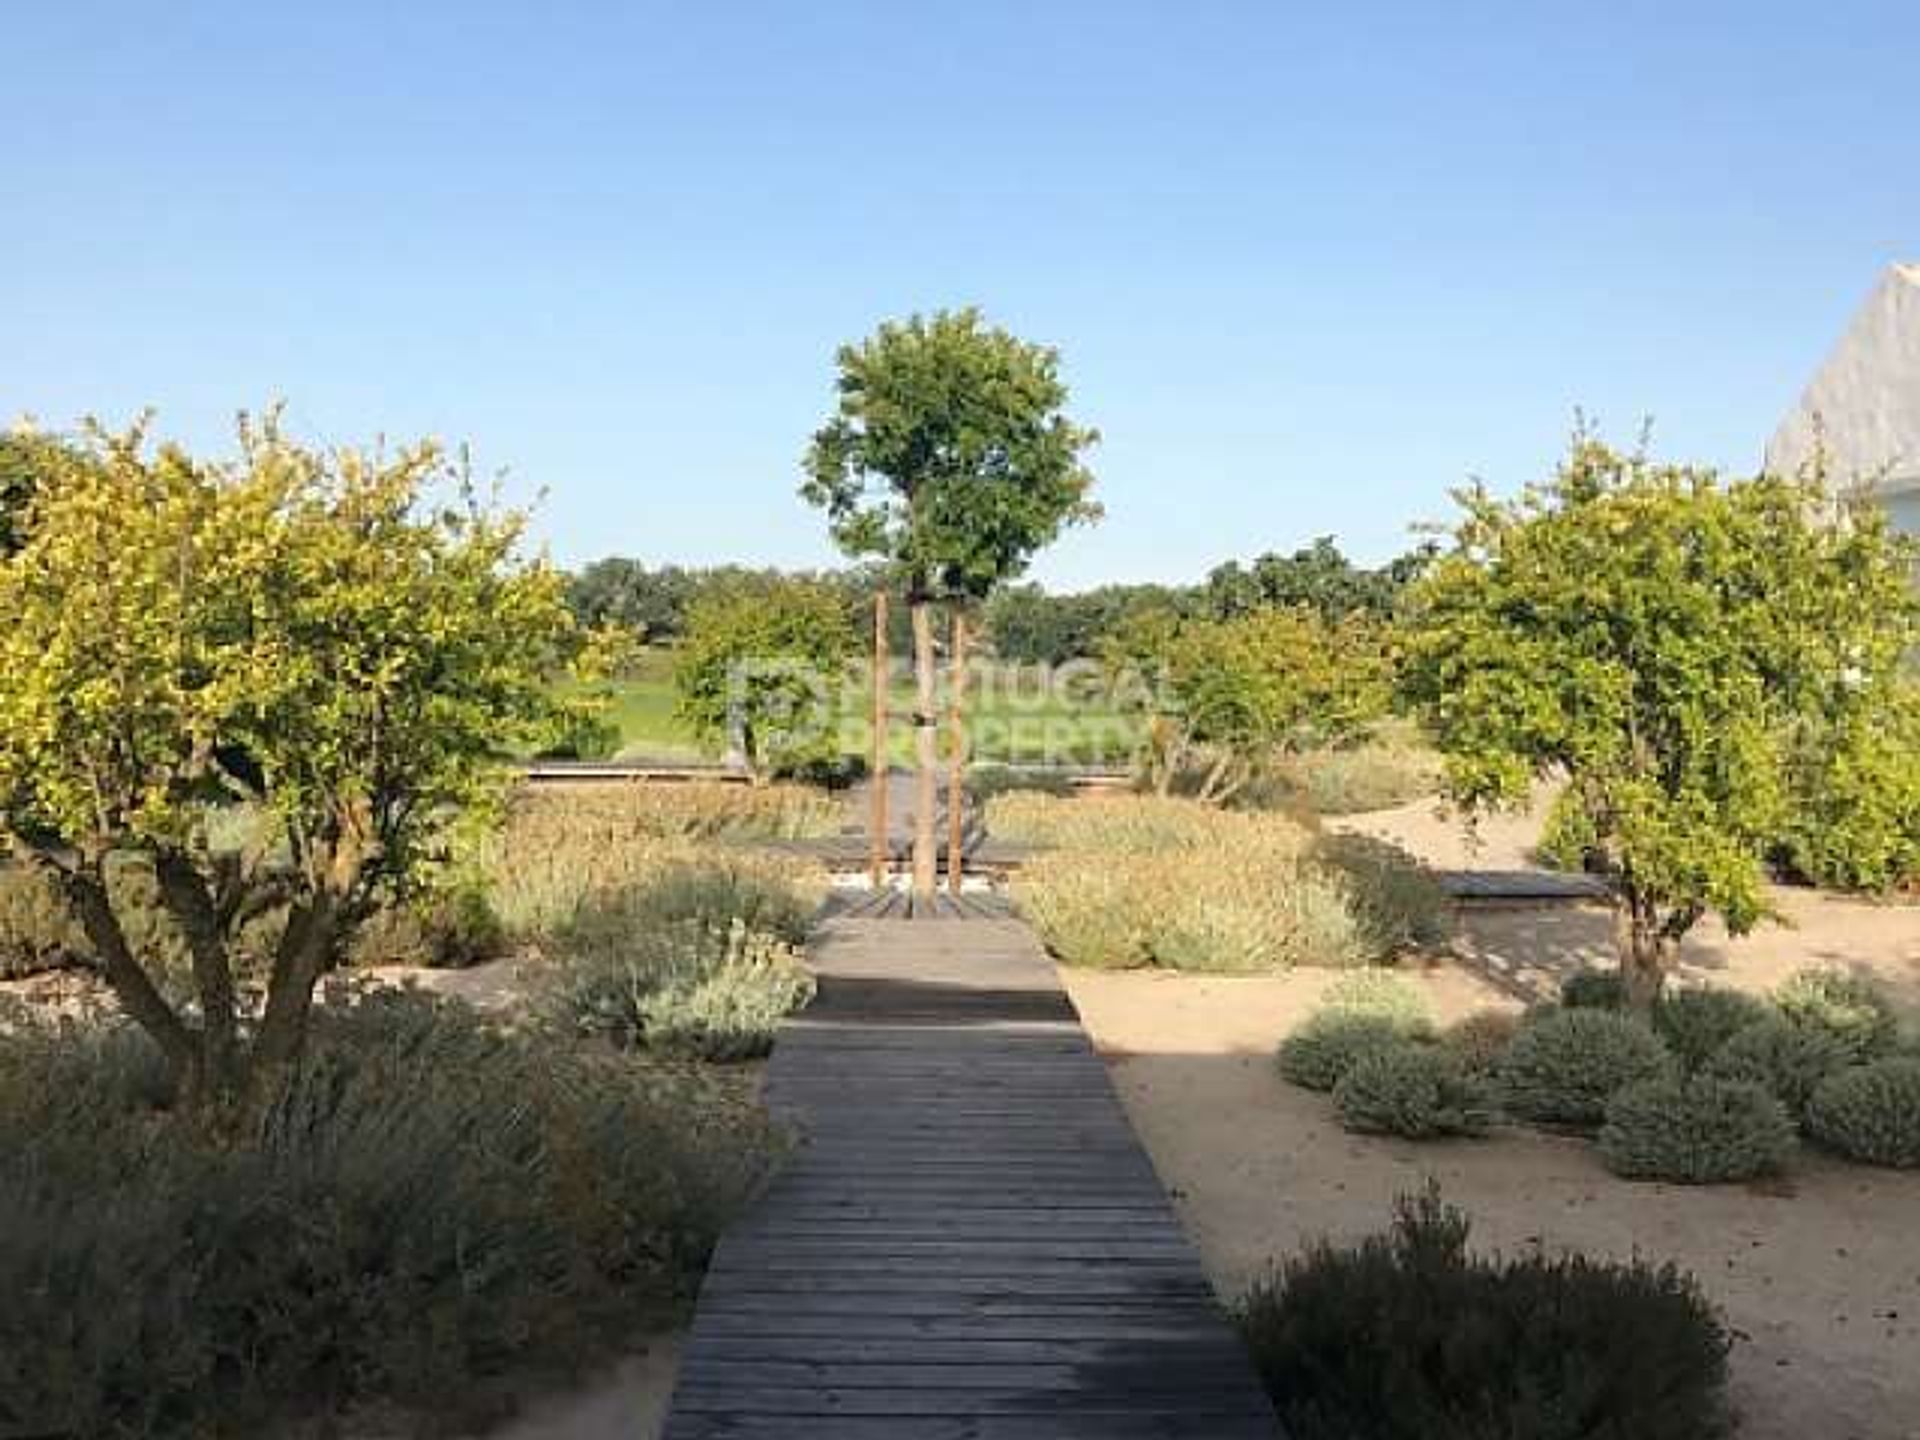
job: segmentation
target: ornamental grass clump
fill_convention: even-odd
[[[1848,1158],[1870,1164],[1899,1168],[1920,1168],[1920,1058],[1895,1057],[1839,1072],[1826,1079],[1815,1089],[1806,1111],[1806,1130],[1818,1143]]]
[[[1150,796],[1101,796],[1066,798],[1028,792],[1014,792],[992,797],[986,807],[987,830],[998,837],[1053,848],[1092,851],[1107,855],[1161,853],[1171,850],[1210,850],[1217,845],[1223,833],[1262,834],[1268,845],[1304,849],[1310,837],[1295,821],[1279,816],[1235,816],[1193,800]]]
[[[1020,793],[997,796],[988,808],[993,833],[1047,847],[1022,867],[1013,889],[1024,913],[1056,955],[1067,963],[1105,968],[1153,965],[1172,969],[1236,973],[1271,970],[1302,964],[1341,966],[1377,963],[1445,932],[1446,901],[1429,875],[1391,847],[1325,843],[1302,825],[1281,815],[1224,812],[1188,800],[1152,797],[1071,800]]]
[[[1515,1260],[1470,1253],[1468,1219],[1430,1187],[1424,1195],[1400,1197],[1391,1230],[1342,1248],[1324,1240],[1282,1263],[1249,1290],[1235,1310],[1243,1340],[1290,1440],[1421,1440],[1511,1437],[1515,1440],[1723,1440],[1733,1429],[1727,1395],[1729,1331],[1694,1279],[1674,1268],[1531,1252]]]
[[[573,923],[580,911],[602,895],[648,887],[691,866],[722,866],[738,877],[755,877],[756,885],[784,889],[809,913],[825,895],[825,881],[818,867],[798,857],[754,849],[748,841],[806,832],[833,803],[815,791],[785,786],[756,787],[695,783],[683,785],[646,785],[590,790],[562,785],[524,790],[513,799],[502,826],[476,843],[473,861],[507,937],[516,944],[536,946]]]
[[[1890,1001],[1873,980],[1836,967],[1811,967],[1795,973],[1774,992],[1773,1004],[1792,1023],[1828,1033],[1845,1044],[1855,1061],[1868,1061],[1889,1053],[1899,1041],[1899,1021]]]
[[[1342,816],[1396,807],[1438,793],[1443,778],[1439,758],[1411,734],[1380,733],[1376,738],[1349,746],[1319,748],[1280,758],[1269,774],[1247,787],[1250,793],[1270,803],[1301,805],[1322,816]]]
[[[1698,1070],[1737,1033],[1773,1013],[1763,1001],[1737,991],[1705,986],[1668,990],[1656,1001],[1651,1017],[1654,1029],[1689,1072]]]
[[[1810,1098],[1823,1080],[1853,1064],[1853,1050],[1845,1040],[1825,1029],[1798,1024],[1772,1013],[1737,1032],[1706,1062],[1702,1073],[1723,1080],[1743,1080],[1761,1085],[1784,1105],[1797,1122],[1803,1121]]]
[[[1022,913],[1058,959],[1067,965],[1104,969],[1126,969],[1145,965],[1151,960],[1142,928],[1141,887],[1156,878],[1146,868],[1118,862],[1102,867],[1086,865],[1078,856],[1043,854],[1021,866],[1017,888]]]
[[[1620,1090],[1637,1082],[1668,1078],[1677,1070],[1674,1057],[1646,1024],[1628,1016],[1594,1008],[1549,1011],[1530,1020],[1515,1036],[1498,1066],[1498,1079],[1505,1108],[1516,1117],[1541,1124],[1592,1127],[1602,1122],[1608,1101]]]
[[[1278,1071],[1287,1082],[1315,1091],[1331,1091],[1364,1058],[1427,1038],[1430,1033],[1424,1025],[1377,1012],[1324,1010],[1315,1014],[1282,1041],[1277,1052]]]
[[[1497,1110],[1490,1084],[1463,1068],[1453,1055],[1440,1047],[1408,1041],[1363,1055],[1346,1072],[1332,1091],[1335,1110],[1343,1127],[1356,1133],[1390,1135],[1417,1140],[1485,1134],[1495,1121]]]
[[[1619,1090],[1608,1103],[1597,1145],[1608,1168],[1627,1178],[1660,1180],[1686,1184],[1709,1184],[1742,1181],[1776,1173],[1788,1162],[1796,1146],[1795,1123],[1776,1096],[1757,1083],[1698,1075],[1687,1079],[1665,1078],[1639,1082]]]
[[[1432,872],[1409,853],[1388,842],[1355,834],[1326,834],[1316,842],[1311,858],[1343,881],[1353,915],[1369,952],[1386,957],[1407,949],[1437,945],[1452,934],[1453,910]]]

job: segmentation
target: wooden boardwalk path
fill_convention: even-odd
[[[1275,1440],[1277,1423],[1052,968],[1025,927],[1009,919],[974,916],[912,924],[845,916],[825,921],[813,955],[823,983],[816,1005],[784,1026],[767,1076],[768,1101],[803,1127],[807,1137],[766,1199],[722,1240],[702,1290],[664,1440]]]

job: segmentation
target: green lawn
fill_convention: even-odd
[[[974,697],[967,720],[974,737],[973,756],[979,762],[1017,763],[1056,762],[1126,764],[1139,732],[1139,718],[1059,695],[1036,694],[1032,687],[999,682]],[[675,716],[671,651],[649,648],[611,687],[612,698],[607,716],[621,733],[620,756],[629,759],[689,760],[702,757],[702,749]],[[913,701],[912,685],[902,682],[892,688],[893,730],[890,747],[897,761],[911,761],[912,745],[908,721]],[[862,696],[856,710],[864,718],[868,705]],[[866,748],[862,736],[850,748]]]

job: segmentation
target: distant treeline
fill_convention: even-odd
[[[1426,545],[1377,568],[1359,567],[1346,558],[1331,538],[1325,536],[1290,554],[1266,553],[1247,563],[1232,560],[1215,568],[1197,585],[1115,584],[1059,595],[1032,584],[1008,587],[992,597],[985,610],[986,633],[996,655],[1011,662],[1056,664],[1097,652],[1102,637],[1135,614],[1155,610],[1196,617],[1227,618],[1268,607],[1307,605],[1331,619],[1357,613],[1390,614],[1403,587],[1422,570],[1434,551]],[[628,626],[652,643],[671,643],[682,633],[688,609],[702,593],[718,587],[773,586],[792,575],[775,570],[744,567],[649,567],[628,558],[611,557],[591,563],[571,579],[574,611],[587,623]],[[873,570],[806,571],[804,578],[842,588],[857,622],[863,626],[878,578]],[[895,607],[892,643],[900,649],[908,643],[905,607]]]

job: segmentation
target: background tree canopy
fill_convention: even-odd
[[[995,657],[1013,663],[1055,665],[1100,654],[1102,642],[1135,616],[1149,612],[1227,618],[1265,608],[1307,606],[1331,621],[1356,613],[1381,618],[1391,614],[1407,584],[1430,562],[1435,547],[1424,545],[1372,570],[1349,561],[1329,537],[1289,555],[1267,552],[1249,563],[1227,561],[1196,585],[1108,584],[1077,592],[1054,593],[1032,584],[1003,585],[992,592],[980,614],[985,637]],[[608,557],[590,563],[569,579],[568,601],[583,626],[617,625],[632,629],[647,643],[673,643],[684,633],[688,608],[704,593],[744,582],[773,580],[780,572],[739,567],[650,567],[629,558]],[[864,628],[873,590],[884,585],[897,589],[881,567],[871,565],[831,572],[800,572],[795,576],[840,588],[854,623]],[[890,644],[902,652],[911,644],[909,616],[903,610],[890,616]]]
[[[678,712],[701,741],[713,749],[736,745],[756,781],[813,762],[830,762],[838,756],[838,684],[859,643],[843,590],[831,583],[811,579],[757,577],[707,589],[691,606],[674,670]]]

